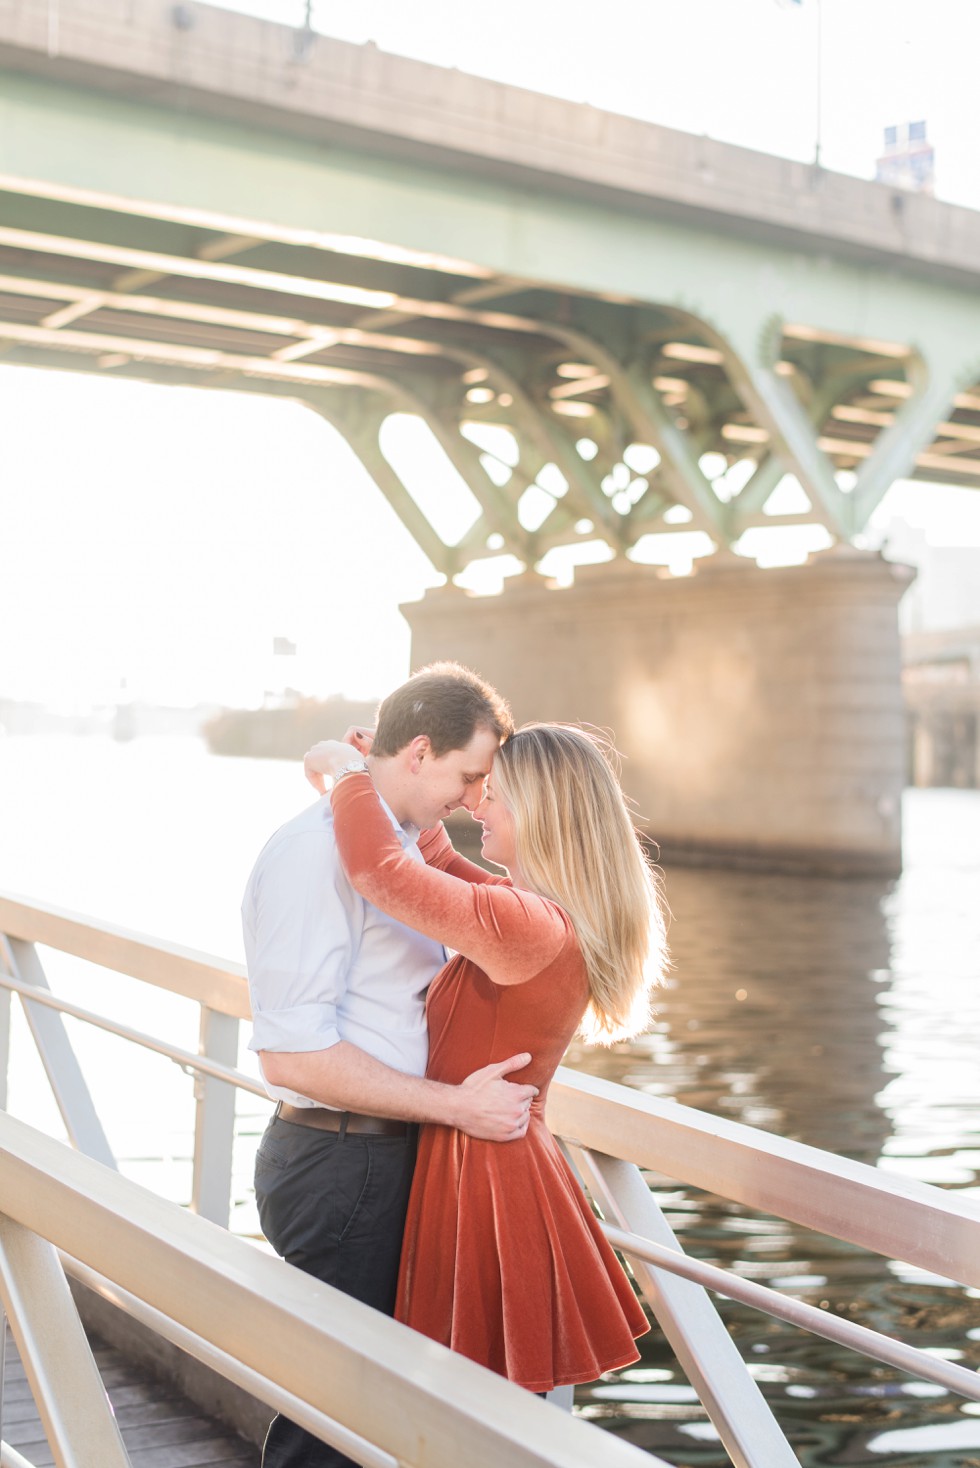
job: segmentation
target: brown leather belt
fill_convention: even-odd
[[[301,1108],[280,1101],[277,1108],[277,1117],[287,1122],[329,1132],[396,1137],[406,1137],[412,1124],[402,1121],[319,1107]]]

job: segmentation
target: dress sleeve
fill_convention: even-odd
[[[460,854],[454,847],[445,826],[441,822],[436,826],[422,832],[419,841],[419,849],[426,863],[465,881],[488,884],[509,884],[509,878],[498,874],[493,874]]]
[[[347,776],[333,788],[332,801],[337,847],[353,887],[366,899],[397,920],[449,946],[478,964],[493,982],[512,985],[533,978],[556,957],[567,937],[567,920],[557,905],[532,893],[514,888],[509,882],[489,883],[467,881],[414,859],[403,850],[367,773]]]

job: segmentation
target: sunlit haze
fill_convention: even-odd
[[[80,708],[115,701],[125,678],[127,695],[157,702],[254,702],[288,683],[305,691],[369,696],[405,675],[410,637],[396,605],[440,579],[338,434],[305,407],[252,395],[108,382],[62,373],[0,369],[0,392],[9,417],[4,436],[6,573],[0,580],[0,693]],[[271,647],[276,635],[297,643],[297,655],[275,665]]]

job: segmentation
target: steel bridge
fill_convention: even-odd
[[[900,797],[906,770],[895,607],[908,578],[860,558],[861,531],[897,477],[980,486],[980,213],[322,37],[200,5],[150,0],[0,0],[0,350],[6,363],[279,395],[300,401],[338,428],[447,584],[412,612],[414,661],[456,655],[505,687],[520,718],[583,718],[613,727],[630,759],[631,792],[668,854],[685,850],[854,870],[896,871],[900,864]],[[455,529],[390,451],[384,425],[398,412],[422,419],[456,473]],[[813,526],[837,560],[767,580],[744,553],[746,531]],[[453,585],[469,564],[496,558],[512,572],[505,595],[480,608]],[[611,562],[581,571],[561,601],[540,566],[557,547],[573,560]],[[697,549],[696,578],[660,578],[647,562],[668,561],[679,534]]]
[[[980,215],[906,193],[320,37],[300,50],[290,29],[194,4],[82,0],[53,16],[47,0],[0,6],[0,334],[5,362],[290,395],[337,425],[438,570],[450,578],[473,560],[510,553],[531,570],[551,546],[600,541],[623,557],[648,535],[700,530],[721,550],[758,525],[820,523],[836,540],[855,538],[898,476],[980,486]],[[453,544],[438,533],[382,450],[378,431],[393,411],[421,417],[472,495],[469,529]],[[787,473],[800,485],[789,514],[765,507]]]

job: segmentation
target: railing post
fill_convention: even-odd
[[[6,1110],[7,1104],[9,1069],[11,1006],[11,991],[6,988],[0,988],[0,1109]],[[13,978],[15,965],[9,943],[5,936],[0,935],[0,967]]]
[[[799,1468],[799,1462],[703,1287],[638,1260],[630,1260],[632,1270],[678,1360],[715,1427],[734,1468]],[[571,1151],[578,1171],[607,1221],[674,1250],[681,1248],[636,1165],[572,1145]]]
[[[198,1214],[226,1228],[229,1222],[233,1147],[235,1127],[235,1088],[226,1082],[198,1073],[195,1078],[196,1115],[191,1208]],[[236,1018],[202,1005],[200,1030],[199,1053],[234,1068],[238,1062],[239,1023]]]
[[[56,1011],[25,999],[23,1006],[28,1023],[70,1139],[77,1150],[116,1170],[117,1164],[60,1014]],[[9,942],[15,978],[49,992],[50,987],[33,943],[11,937]]]
[[[8,1217],[0,1217],[0,1288],[44,1430],[56,1462],[64,1468],[130,1468],[130,1462],[54,1246]]]
[[[6,1358],[6,1338],[7,1318],[5,1306],[0,1302],[0,1444],[2,1444],[4,1419],[4,1393]]]

